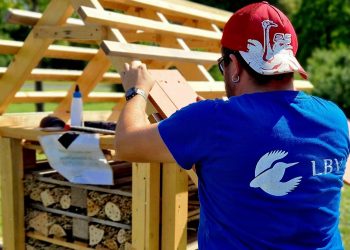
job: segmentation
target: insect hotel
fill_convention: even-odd
[[[84,111],[84,120],[116,122],[125,101],[124,92],[99,92],[93,91],[98,84],[121,84],[120,73],[125,63],[135,59],[141,60],[149,69],[164,70],[163,79],[167,79],[167,69],[177,70],[197,93],[206,98],[220,98],[225,95],[223,82],[214,80],[208,71],[215,64],[220,56],[220,42],[222,30],[231,13],[183,0],[52,0],[43,13],[12,9],[8,10],[6,22],[30,26],[31,30],[25,41],[0,40],[0,53],[14,56],[8,67],[0,69],[0,144],[3,238],[3,248],[8,250],[35,249],[196,249],[196,233],[199,217],[199,204],[197,194],[197,179],[194,172],[183,170],[174,164],[142,163],[119,162],[114,160],[114,135],[103,135],[99,136],[99,145],[113,171],[114,185],[102,185],[76,184],[69,181],[52,168],[45,157],[37,157],[43,153],[38,137],[62,132],[48,132],[39,128],[40,121],[49,113],[8,114],[7,110],[10,105],[16,103],[58,103],[53,114],[69,124],[70,106],[75,85],[79,85],[84,103],[111,102],[116,104],[111,111]],[[85,61],[86,65],[83,70],[40,68],[40,62],[45,58]],[[68,85],[67,91],[22,91],[24,83],[42,80],[45,88],[50,89],[50,84],[59,81]],[[308,82],[301,81],[296,84],[299,89],[308,89],[312,87]],[[155,112],[150,104],[149,113]]]

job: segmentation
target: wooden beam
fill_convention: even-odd
[[[24,202],[23,179],[23,159],[22,148],[20,139],[4,138],[0,137],[0,148],[1,170],[1,189],[2,203],[3,243],[3,248],[8,249],[25,250],[25,234],[24,211]]]
[[[33,69],[30,76],[28,76],[27,80],[38,81],[67,81],[65,82],[71,81],[75,82],[82,75],[83,71],[77,70],[52,69],[34,68],[36,69]],[[121,83],[120,73],[111,72],[107,72],[103,74],[103,78],[101,80],[102,83]],[[7,69],[6,67],[0,67],[0,77],[5,74],[5,73]]]
[[[186,249],[187,241],[187,229],[188,207],[188,176],[185,170],[182,169],[175,164],[163,164],[163,172],[162,205],[162,228],[161,249],[164,250]]]
[[[166,48],[135,44],[127,44],[110,41],[103,41],[101,45],[102,48],[108,56],[121,56],[134,58],[141,59],[166,60],[171,61],[176,61],[192,63],[200,64],[201,63],[215,64],[220,56],[219,53],[206,52],[194,51],[186,51],[179,49]]]
[[[38,130],[39,122],[40,120],[52,112],[27,112],[25,113],[11,113],[0,116],[0,135],[6,137],[16,138],[21,139],[32,140],[36,141],[38,139],[34,136],[44,135],[45,133],[42,131]],[[110,113],[110,111],[84,111],[84,119],[94,121],[98,121],[106,119]],[[4,131],[14,130],[15,127],[19,129],[12,133],[8,133]],[[29,128],[28,130],[24,130],[24,132],[17,132],[22,130],[21,127]],[[110,149],[113,148],[114,142],[113,144],[113,140],[109,145]],[[105,144],[107,142],[102,142]],[[25,135],[28,134],[28,136]]]
[[[30,25],[34,26],[41,17],[41,13],[24,10],[11,9],[13,10],[9,10],[9,14],[11,18],[7,21],[13,23],[18,23],[24,25]],[[130,30],[126,28],[120,28],[120,30],[127,41],[131,42],[144,41],[152,41],[158,43],[163,37],[167,37],[167,35],[163,35],[159,33],[155,34],[155,33],[142,32],[139,30]],[[215,40],[210,41],[206,40],[190,39],[186,39],[187,45],[190,47],[195,49],[198,48],[204,49],[208,51],[220,52],[220,41],[213,41]],[[67,21],[67,25],[82,26],[85,24],[79,19],[70,18]],[[111,4],[114,5],[119,5],[113,1]]]
[[[8,9],[8,10],[5,16],[5,21],[9,23],[16,24],[25,25],[29,25],[33,26],[37,24],[37,22],[41,19],[42,15],[42,13],[25,10],[17,9]],[[85,24],[82,20],[74,18],[68,18],[66,22],[67,24],[81,26]]]
[[[88,40],[92,41],[93,40],[97,41],[102,40],[107,38],[107,32],[105,28],[97,25],[74,26],[68,25],[62,27],[42,25],[36,25],[33,29],[35,39],[36,38],[49,38],[57,40],[63,39],[76,40]]]
[[[307,80],[294,80],[294,85],[297,90],[302,90],[309,91],[313,89],[313,86],[311,82]]]
[[[215,13],[219,15],[228,16],[230,16],[232,13],[228,11],[213,7],[205,5],[199,3],[186,0],[167,0],[167,2],[171,2],[176,4],[179,5],[183,6],[187,8],[192,8],[200,10],[211,13]]]
[[[44,53],[43,57],[54,58],[64,59],[77,60],[83,60],[87,61],[93,58],[93,56],[97,53],[97,49],[78,47],[58,45],[50,45]],[[0,54],[17,54],[23,46],[24,43],[19,41],[1,40],[0,38]]]
[[[200,9],[198,5],[186,6],[182,3],[178,3],[167,1],[141,0],[101,0],[101,4],[105,7],[112,8],[118,7],[120,3],[130,6],[135,6],[133,7],[148,9],[161,12],[166,15],[193,19],[197,20],[201,20],[213,22],[221,27],[223,27],[231,15],[231,13],[226,11],[220,11],[219,13],[212,11],[214,9],[204,8]]]
[[[102,11],[87,7],[81,7],[78,11],[84,21],[92,22],[96,24],[118,28],[125,28],[133,30],[142,30],[146,32],[170,35],[179,38],[186,38],[203,40],[203,39],[211,41],[211,40],[218,41],[221,39],[221,35],[216,32],[200,29],[174,24],[168,24],[157,21],[150,20],[145,18],[141,18],[114,12],[108,11]]]
[[[33,232],[27,232],[26,235],[27,237],[41,241],[47,242],[48,243],[52,245],[58,246],[65,247],[69,249],[82,250],[92,250],[95,248],[91,248],[87,246],[84,246],[84,243],[71,243],[61,239],[57,238],[50,238],[43,235],[39,233]]]
[[[58,91],[52,92],[47,91],[43,92],[17,92],[13,101],[13,103],[37,103],[56,102],[60,102],[66,98],[68,92],[56,92]],[[118,102],[126,97],[124,93],[108,92],[90,92],[83,102]]]
[[[2,86],[2,90],[0,93],[0,114],[3,114],[17,92],[30,74],[32,69],[37,65],[44,55],[45,52],[49,46],[53,41],[52,39],[38,39],[34,38],[33,32],[30,32],[24,43],[22,48],[18,52],[5,73],[0,80],[0,86]],[[54,0],[51,1],[39,22],[39,24],[54,25],[62,25],[73,12],[69,0]]]
[[[203,65],[199,64],[196,65],[190,64],[177,63],[175,65],[177,68],[187,80],[201,80],[214,81],[213,77],[212,77]],[[175,43],[177,43],[180,48],[186,51],[190,51],[190,49],[184,40],[185,39],[179,38],[175,38]],[[165,16],[161,13],[157,12],[153,14],[157,17],[158,17],[161,22],[169,24],[169,22]]]

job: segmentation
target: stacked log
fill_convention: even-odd
[[[131,226],[132,206],[131,193],[127,191],[119,191],[113,186],[102,186],[76,185],[68,182],[57,173],[51,171],[47,171],[43,173],[26,174],[24,181],[24,192],[26,199],[26,231],[42,237],[46,237],[44,241],[50,241],[51,237],[69,243],[78,242],[88,248],[104,250],[127,250],[131,249]],[[26,248],[30,250],[35,249],[66,249],[55,245],[58,242],[50,244],[36,240],[26,244]],[[119,184],[124,182],[129,184],[127,175],[132,173],[128,170],[128,165],[123,164],[122,170],[117,170],[123,179]]]
[[[32,175],[26,175],[24,182],[24,193],[25,197],[29,197],[29,200],[36,202],[42,203],[43,207],[52,207],[66,210],[69,209],[71,202],[71,192],[69,187],[61,186],[49,183],[42,182],[38,180]]]
[[[72,220],[70,217],[58,215],[42,211],[35,210],[30,208],[26,208],[26,215],[25,219],[27,232],[33,230],[38,233],[44,236],[48,236],[58,238],[64,238],[71,234],[72,226]]]
[[[87,216],[93,216],[97,217],[101,219],[108,219],[112,221],[119,222],[130,225],[131,224],[132,206],[131,198],[119,195],[111,194],[105,194],[100,192],[94,191],[88,191],[87,208]]]
[[[90,247],[93,247],[97,249],[101,249],[106,248],[112,250],[127,249],[131,249],[131,231],[127,230],[100,224],[91,224],[89,227],[89,243]]]

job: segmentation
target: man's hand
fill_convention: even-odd
[[[135,87],[139,88],[143,90],[148,94],[152,88],[155,82],[151,75],[149,73],[145,64],[144,64],[139,61],[133,61],[129,64],[130,63],[125,63],[125,71],[121,73],[122,83],[123,86],[125,91],[133,87]]]

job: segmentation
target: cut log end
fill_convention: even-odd
[[[41,199],[44,206],[47,207],[51,205],[56,203],[55,199],[54,198],[51,194],[49,189],[45,189],[47,190],[42,191],[40,194]]]
[[[125,243],[131,240],[131,232],[124,229],[120,229],[117,235],[117,241],[121,244]]]
[[[89,228],[89,245],[92,246],[97,245],[103,238],[104,234],[104,230],[100,229],[93,225],[90,225]]]
[[[96,204],[92,199],[88,198],[87,201],[87,215],[90,216],[96,216],[99,212],[101,208],[101,207]]]
[[[121,219],[121,211],[119,207],[120,206],[118,206],[112,202],[107,202],[105,206],[105,213],[107,217],[113,221],[120,221]]]
[[[59,238],[67,236],[66,235],[66,233],[62,226],[58,225],[59,224],[55,224],[51,226],[49,230],[48,235],[51,235]]]
[[[63,195],[60,199],[60,204],[63,210],[64,209],[68,209],[71,205],[71,199],[70,195]]]

